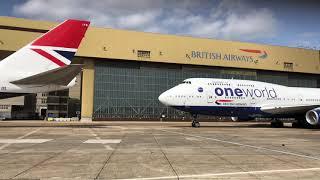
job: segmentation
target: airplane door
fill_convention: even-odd
[[[298,96],[297,102],[295,103],[300,104],[304,104],[304,101],[303,96],[304,95],[300,94]]]
[[[187,97],[183,99],[183,105],[186,106],[187,102]]]
[[[255,105],[257,102],[255,98],[252,98],[250,103],[251,105]]]
[[[183,100],[183,104],[184,106],[188,106],[189,98],[187,94],[186,96]]]
[[[207,94],[207,102],[209,103],[213,103],[214,99],[213,101],[213,95],[209,94]]]

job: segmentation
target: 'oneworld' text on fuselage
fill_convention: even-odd
[[[248,89],[234,88],[236,89],[230,88],[224,88],[216,87],[214,91],[215,95],[220,96],[226,96],[249,97],[254,97],[261,98],[265,97],[268,98],[277,98],[277,94],[274,88],[270,89],[269,90],[266,86],[264,89],[260,89],[254,88]]]

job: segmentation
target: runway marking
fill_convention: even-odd
[[[34,133],[35,133],[41,129],[39,128],[33,131],[29,132],[26,134],[15,139],[22,139]],[[2,150],[7,147],[11,145],[11,143],[6,143],[8,144],[5,144],[1,146],[0,145],[0,150]]]
[[[191,141],[202,141],[198,138],[190,137],[186,137],[185,139]]]
[[[30,135],[35,133],[41,129],[39,128],[26,134],[15,139],[22,139]]]
[[[108,150],[112,151],[115,149],[113,148],[109,145],[105,145],[108,144],[119,144],[121,141],[121,139],[102,139],[90,128],[89,130],[91,134],[96,138],[94,139],[90,139],[82,143],[91,143],[89,144],[97,143],[104,144],[105,149]],[[110,143],[107,143],[108,142]]]
[[[109,145],[104,145],[104,146],[107,150],[111,150],[111,151],[115,149],[113,148]]]
[[[124,130],[127,130],[128,128],[127,127],[119,126],[114,126],[110,125],[112,126],[106,126],[104,127],[111,128]]]
[[[153,129],[160,130],[179,130],[182,128],[170,127],[156,127]]]
[[[312,171],[319,171],[320,169],[320,168],[307,168],[303,169],[292,169],[276,170],[272,170],[254,171],[248,171],[236,172],[218,173],[199,174],[195,175],[180,175],[179,178],[201,178],[208,177],[223,176],[242,175],[257,175],[262,174],[281,173],[297,172]],[[162,176],[160,177],[141,178],[136,178],[120,179],[117,180],[149,180],[168,179],[175,179],[178,177],[174,176]]]
[[[179,134],[181,135],[193,137],[205,139],[214,141],[219,142],[235,145],[252,148],[255,149],[270,151],[284,154],[291,155],[295,156],[300,157],[317,160],[320,160],[320,158],[306,155],[294,153],[292,152],[279,150],[271,149],[263,147],[251,145],[234,142],[230,141],[222,140],[214,138],[205,137],[201,136],[188,134],[184,133],[176,132],[165,130],[159,130],[162,131],[167,132],[175,134]]]
[[[53,140],[51,139],[0,139],[0,143],[13,144],[29,143],[42,143],[47,142]]]
[[[121,142],[121,139],[89,139],[86,141],[82,143],[100,144],[117,144]]]

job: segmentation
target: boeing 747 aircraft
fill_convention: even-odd
[[[69,88],[75,84],[75,77],[82,69],[82,65],[70,64],[90,23],[89,21],[73,20],[67,20],[56,27],[9,56],[0,62],[0,99],[24,95],[30,93],[35,93],[55,91]]]
[[[241,120],[259,117],[273,118],[271,125],[274,127],[281,127],[284,125],[278,118],[295,118],[298,120],[292,126],[314,127],[320,124],[320,89],[312,88],[290,87],[274,84],[256,81],[227,79],[191,78],[185,80],[180,84],[166,91],[159,96],[159,101],[165,105],[175,108],[179,110],[191,113],[194,118],[192,122],[192,127],[198,127],[201,125],[197,120],[197,114],[220,116],[228,116]]]

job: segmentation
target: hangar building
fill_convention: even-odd
[[[74,62],[85,64],[82,76],[80,97],[81,101],[81,116],[83,120],[113,119],[117,118],[126,119],[158,119],[162,115],[171,118],[180,119],[186,115],[178,111],[165,107],[157,100],[160,93],[179,83],[186,78],[197,77],[227,78],[256,80],[292,86],[307,87],[320,87],[320,52],[316,50],[265,45],[249,43],[199,38],[122,30],[96,27],[90,27],[77,53]],[[6,17],[0,17],[0,56],[3,57],[15,51],[56,25],[58,23]]]

